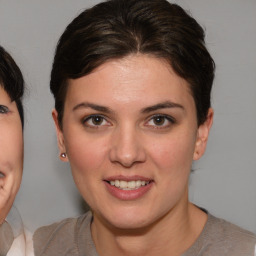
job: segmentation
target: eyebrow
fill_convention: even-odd
[[[107,107],[91,103],[86,102],[82,102],[84,103],[81,103],[77,105],[73,108],[73,112],[74,111],[81,108],[90,108],[97,111],[108,113],[113,112]]]
[[[166,102],[159,103],[155,105],[144,108],[143,108],[141,112],[144,113],[149,113],[160,109],[173,108],[179,108],[184,110],[184,107],[181,105],[180,104],[169,101],[164,101]]]
[[[169,101],[164,101],[166,102],[159,103],[155,105],[144,108],[141,111],[141,113],[149,113],[160,109],[173,108],[179,108],[184,110],[184,107],[181,105],[180,104]],[[113,112],[110,108],[100,105],[87,102],[82,102],[74,107],[73,110],[74,111],[81,108],[90,108],[94,110],[107,113],[111,113]]]

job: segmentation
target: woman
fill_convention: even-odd
[[[25,240],[22,222],[16,208],[11,208],[20,185],[21,181],[23,165],[23,128],[24,122],[22,102],[21,101],[24,89],[24,81],[20,70],[10,55],[0,46],[0,153],[1,151],[0,158],[0,255],[25,255]]]
[[[254,255],[256,239],[254,235],[212,215],[189,202],[188,197],[188,183],[192,162],[199,159],[204,153],[213,118],[213,112],[210,102],[210,94],[214,76],[215,65],[205,46],[203,28],[181,8],[164,0],[155,1],[145,0],[110,0],[85,11],[71,22],[61,37],[56,50],[51,76],[51,90],[55,99],[55,108],[52,114],[56,127],[61,161],[69,161],[75,182],[81,194],[91,208],[91,212],[77,218],[69,219],[37,230],[34,236],[35,255],[173,255]]]

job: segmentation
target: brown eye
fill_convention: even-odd
[[[160,126],[164,124],[166,120],[167,119],[163,116],[157,116],[153,118],[153,121],[155,125]]]
[[[154,128],[167,128],[171,126],[173,124],[175,124],[175,119],[172,117],[167,115],[163,115],[159,114],[160,115],[155,115],[153,116],[147,121],[146,126]]]
[[[105,117],[100,115],[92,115],[87,117],[82,121],[82,122],[84,126],[85,126],[93,128],[98,128],[106,126],[110,126],[111,124],[107,121]]]
[[[102,118],[104,117],[98,116],[94,116],[91,118],[91,123],[92,121],[93,125],[97,125],[95,126],[100,125],[102,124],[104,119]]]

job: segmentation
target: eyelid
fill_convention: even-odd
[[[175,124],[176,123],[176,119],[173,117],[169,115],[163,114],[155,114],[151,116],[147,119],[146,124],[154,119],[154,118],[161,117],[165,118],[169,123],[168,125],[163,125],[165,126],[159,125],[160,126],[156,125],[145,125],[148,126],[153,127],[157,129],[166,128],[167,128],[171,125]]]
[[[93,114],[89,115],[83,118],[82,120],[82,124],[87,127],[92,128],[97,128],[106,126],[110,126],[110,122],[108,121],[108,117],[107,119],[104,115],[100,114]],[[93,118],[94,117],[100,117],[104,119],[109,125],[91,125],[85,123],[89,121],[89,120]]]

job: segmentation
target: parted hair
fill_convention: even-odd
[[[202,124],[206,119],[208,111],[211,105],[211,90],[214,77],[215,66],[214,62],[205,45],[205,34],[203,29],[194,18],[189,15],[186,11],[176,4],[172,4],[165,0],[109,0],[98,4],[91,8],[84,11],[79,15],[69,24],[60,38],[56,49],[51,74],[50,87],[55,99],[55,107],[58,113],[58,120],[61,127],[68,82],[69,79],[74,79],[79,78],[88,74],[101,65],[109,60],[122,58],[132,54],[145,54],[166,60],[177,74],[189,83],[191,93],[194,99],[196,105],[198,125]]]

